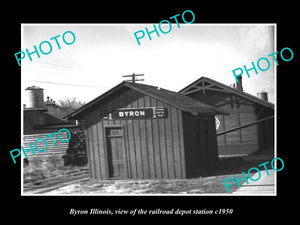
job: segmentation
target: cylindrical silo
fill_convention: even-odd
[[[27,93],[28,101],[28,105],[26,105],[26,108],[45,108],[44,101],[43,89],[39,87],[35,86],[32,86],[25,89]]]

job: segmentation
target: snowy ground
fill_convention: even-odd
[[[233,178],[235,174],[238,179],[242,178],[242,172],[246,172],[252,167],[258,167],[258,165],[268,160],[269,161],[273,158],[273,154],[260,154],[262,153],[241,158],[225,160],[220,161],[218,167],[214,170],[209,172],[206,176],[192,179],[177,179],[172,180],[168,179],[152,180],[112,180],[102,181],[88,178],[88,175],[79,180],[67,183],[62,182],[55,186],[47,185],[39,188],[38,186],[24,190],[24,194],[62,195],[134,195],[139,194],[143,195],[148,194],[188,194],[229,194],[224,185],[223,180],[230,177]],[[230,188],[230,193],[231,193],[239,189],[238,185],[235,182]]]
[[[224,186],[223,181],[228,175],[226,176],[213,176],[202,178],[192,179],[170,180],[165,179],[157,180],[125,180],[103,181],[93,180],[95,179],[81,181],[76,183],[65,186],[45,193],[50,195],[63,194],[88,194],[93,195],[118,194],[193,194],[216,193],[226,193],[226,190]]]

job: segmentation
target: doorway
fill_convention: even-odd
[[[109,177],[111,179],[122,179],[127,178],[126,158],[125,151],[125,147],[124,136],[123,127],[119,126],[116,126],[112,127],[106,127],[105,130],[106,130],[107,156],[108,163]]]

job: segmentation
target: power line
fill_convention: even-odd
[[[61,85],[76,86],[86,87],[97,88],[111,88],[109,87],[99,86],[85,85],[79,84],[65,83],[61,83],[48,81],[32,80],[28,80],[26,81],[31,81],[35,82],[44,83],[54,84]]]
[[[56,67],[61,68],[72,70],[76,70],[76,69],[80,68],[81,65],[77,63],[70,62],[63,60],[51,59],[45,58],[41,58],[37,61],[35,61],[33,62],[37,64],[41,66],[43,66],[39,64],[41,64],[53,67],[55,69]]]

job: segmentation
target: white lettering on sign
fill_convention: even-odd
[[[145,116],[145,114],[146,116],[145,111],[140,111],[134,110],[136,111],[130,110],[132,111],[119,111],[118,114],[119,112],[119,117],[125,117],[123,116],[128,117],[141,116]]]
[[[108,119],[150,119],[167,118],[167,109],[162,107],[146,107],[144,108],[130,108],[126,109],[126,108],[116,110],[115,112],[111,113],[111,118]]]

